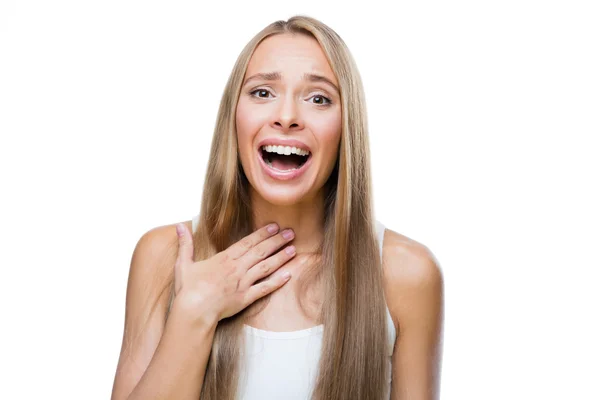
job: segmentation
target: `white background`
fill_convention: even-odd
[[[122,337],[126,282],[131,255],[138,238],[152,227],[191,219],[199,210],[205,167],[220,96],[235,60],[245,43],[268,23],[300,13],[316,17],[335,29],[350,47],[363,78],[368,102],[376,213],[383,224],[428,246],[442,264],[446,290],[442,399],[600,399],[599,377],[599,235],[600,37],[600,14],[593,1],[422,1],[397,4],[369,1],[359,6],[334,1],[296,2],[289,6],[280,1],[202,4],[198,1],[1,1],[0,6],[0,126],[2,317],[0,360],[0,398],[109,399]]]

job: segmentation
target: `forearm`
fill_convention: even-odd
[[[137,385],[129,396],[127,400],[162,400],[173,399],[184,400],[188,399],[195,400],[199,398],[217,324],[207,321],[201,322],[191,319],[187,310],[178,303],[174,302],[163,333],[153,357],[148,367]]]

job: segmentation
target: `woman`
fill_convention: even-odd
[[[143,235],[133,253],[128,284],[124,338],[113,390],[112,399],[361,399],[437,399],[440,371],[443,300],[442,275],[433,255],[425,246],[385,228],[373,218],[366,116],[362,83],[348,48],[333,30],[313,18],[298,16],[271,24],[250,41],[239,56],[223,94],[210,155],[200,215],[185,223],[158,227]]]

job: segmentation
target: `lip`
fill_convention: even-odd
[[[278,143],[271,143],[267,141],[263,141],[266,142],[260,146],[257,152],[257,157],[260,164],[264,172],[272,178],[277,180],[286,181],[291,180],[300,176],[307,170],[309,166],[312,162],[312,153],[309,154],[308,158],[304,164],[299,168],[284,172],[278,171],[268,166],[264,160],[262,156],[262,151],[261,147],[264,145],[275,144],[280,144]]]
[[[298,140],[293,139],[273,138],[267,138],[258,143],[258,148],[259,152],[261,151],[263,146],[270,145],[279,145],[284,146],[295,147],[312,153],[310,147],[304,143]]]

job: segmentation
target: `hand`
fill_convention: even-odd
[[[293,239],[294,235],[290,228],[278,234],[279,229],[276,224],[265,226],[245,237],[225,250],[208,259],[196,262],[193,261],[193,246],[192,235],[184,224],[178,224],[179,248],[175,268],[175,299],[181,300],[195,312],[202,313],[204,318],[214,318],[214,323],[236,314],[260,298],[283,286],[290,278],[289,272],[273,273],[295,256],[295,246],[288,246],[275,254],[272,253]],[[256,284],[258,280],[268,276],[270,278]]]

